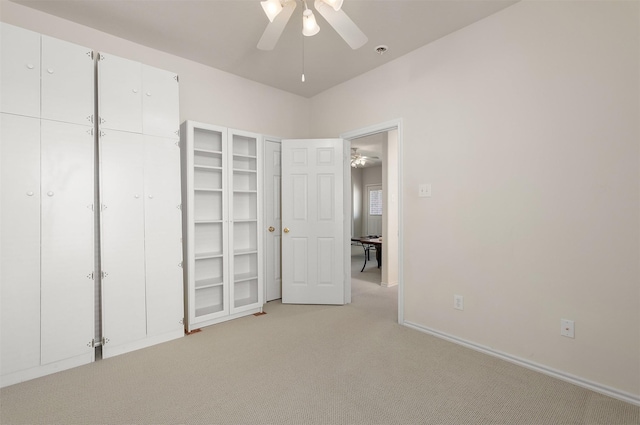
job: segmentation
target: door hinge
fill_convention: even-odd
[[[99,119],[98,120],[100,124],[104,124],[106,121],[105,119],[99,116]]]
[[[178,265],[178,267],[182,268],[183,266],[183,262],[180,262]]]
[[[106,344],[110,341],[108,338],[104,337],[101,340],[101,344],[104,346]]]
[[[86,118],[89,122],[93,123],[94,116],[93,114],[91,115],[86,117]]]
[[[94,57],[94,53],[93,51],[90,51],[86,52],[86,55],[92,59],[93,61]]]
[[[99,134],[100,137],[102,137],[106,136],[106,133],[104,131],[100,131]]]
[[[183,325],[184,325],[184,318],[181,318],[179,321],[180,324]]]
[[[99,55],[98,53],[98,60],[100,61],[105,60],[105,56],[104,55],[100,53]]]
[[[91,129],[89,129],[87,130],[87,134],[91,135],[92,136],[94,135],[94,131],[92,127]]]
[[[107,209],[107,208],[106,204],[101,204],[101,211],[103,211]]]
[[[94,272],[91,272],[91,273],[87,275],[87,278],[91,280],[94,280]]]
[[[94,348],[95,346],[95,339],[93,339],[86,345],[89,347]]]
[[[173,78],[175,79],[175,81],[179,83],[179,77],[176,73]]]
[[[87,208],[91,210],[92,211],[94,211],[94,205],[92,204],[88,205],[87,204]]]
[[[101,278],[104,279],[107,277],[108,277],[108,272],[102,271],[101,274]]]
[[[177,207],[177,209],[181,210],[182,208],[182,204],[178,204]]]
[[[179,140],[175,142],[175,145],[180,148],[181,146],[181,144]]]

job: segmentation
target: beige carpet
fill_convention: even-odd
[[[397,289],[377,286],[380,274],[373,261],[361,274],[362,256],[353,259],[353,304],[346,306],[303,306],[268,302],[265,316],[252,316],[213,326],[185,338],[16,385],[0,390],[0,420],[2,424],[41,423],[70,424],[380,424],[640,424],[640,408],[601,395],[407,328],[397,324]]]

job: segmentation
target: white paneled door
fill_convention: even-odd
[[[265,140],[265,224],[267,228],[266,237],[266,258],[266,301],[278,299],[282,298],[281,251],[282,234],[281,222],[282,224],[281,209],[281,142]]]
[[[301,304],[344,304],[349,302],[350,280],[346,255],[349,242],[349,230],[350,218],[347,187],[349,183],[347,158],[349,150],[349,143],[340,139],[316,139],[312,140],[282,140],[282,302]]]

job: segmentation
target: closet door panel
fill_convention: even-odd
[[[92,127],[42,120],[41,125],[42,194],[41,241],[41,335],[42,365],[91,352],[91,344],[94,334],[94,282],[92,278],[94,267],[94,242],[93,238],[94,220],[93,208],[94,196],[94,140]]]
[[[142,133],[142,65],[137,62],[111,55],[101,53],[98,63],[99,108],[100,124],[101,129],[113,129],[138,133]]]
[[[0,369],[1,375],[38,366],[40,362],[40,119],[0,113],[0,200],[2,207],[0,222]]]
[[[0,62],[0,112],[4,112],[34,117],[40,117],[40,34],[7,24],[0,23],[0,44],[2,60]]]
[[[143,137],[138,134],[115,131],[103,131],[100,138],[101,176],[101,202],[103,207],[101,215],[102,235],[101,239],[102,253],[102,268],[105,274],[102,280],[103,336],[109,340],[103,348],[103,354],[108,357],[110,347],[142,339],[146,336],[145,279],[144,228],[144,150]]]
[[[143,133],[149,135],[174,138],[179,136],[179,86],[176,74],[171,72],[151,67],[146,65],[142,65],[143,98]]]
[[[181,227],[180,150],[176,139],[149,136],[145,136],[145,236],[147,294],[148,334],[154,335],[183,328],[181,321],[184,315],[183,293],[182,258],[182,250],[181,243],[182,231]]]
[[[94,111],[94,66],[91,49],[42,35],[41,103],[41,118],[72,123],[90,125]]]

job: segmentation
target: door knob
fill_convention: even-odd
[[[274,232],[275,230],[276,229],[272,226],[271,225],[268,229],[269,232]]]
[[[290,229],[286,227],[283,229],[284,233],[289,233]]]

